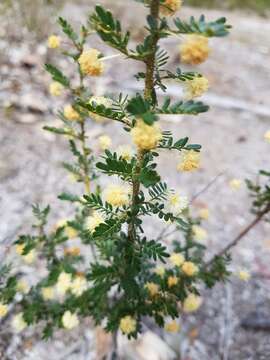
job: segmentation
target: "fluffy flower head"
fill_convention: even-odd
[[[80,275],[76,276],[74,280],[72,281],[71,286],[71,293],[76,296],[80,296],[87,290],[88,286],[88,284],[84,276],[78,276]]]
[[[185,300],[184,299],[183,308],[184,312],[189,313],[190,313],[194,312],[198,310],[202,303],[202,298],[199,296],[196,295],[192,293],[190,294],[189,294]]]
[[[165,331],[172,333],[176,333],[180,331],[180,327],[179,323],[175,320],[172,321],[165,324]]]
[[[169,16],[174,15],[174,13],[180,9],[182,5],[182,0],[165,0],[164,3],[162,3],[160,7],[160,11],[163,16]]]
[[[176,215],[179,214],[188,207],[189,202],[187,197],[186,196],[174,193],[170,193],[168,197],[168,199],[169,211]]]
[[[178,266],[178,267],[182,266],[185,261],[185,259],[183,255],[179,253],[172,253],[169,259],[170,261],[174,266]]]
[[[68,330],[70,330],[78,326],[79,324],[79,320],[77,315],[72,313],[69,311],[65,311],[65,312],[62,317],[62,323],[64,328]]]
[[[105,135],[103,135],[98,138],[99,142],[99,146],[103,151],[109,148],[112,144],[112,140],[109,136]]]
[[[21,255],[23,260],[26,262],[24,263],[30,264],[34,262],[36,258],[36,253],[35,249],[31,249],[27,254],[23,255],[24,250],[25,246],[25,244],[19,244],[17,245],[16,246],[16,250],[17,254]]]
[[[104,222],[104,218],[101,214],[96,211],[94,211],[93,214],[86,219],[86,225],[87,229],[89,229],[92,234],[94,232],[96,227],[102,223]]]
[[[235,179],[237,178],[233,179],[229,182],[229,184],[230,188],[234,190],[237,190],[241,188],[242,182],[240,179]]]
[[[204,242],[206,240],[208,233],[207,235],[207,231],[200,226],[198,225],[193,225],[192,228],[192,232],[196,241],[200,242]]]
[[[5,316],[6,316],[6,315],[8,311],[8,306],[6,304],[0,303],[0,319]]]
[[[69,104],[64,107],[64,114],[65,118],[71,121],[76,121],[80,119],[80,114],[74,109],[72,105]]]
[[[54,288],[52,287],[45,287],[41,289],[41,293],[42,297],[45,301],[51,300],[53,299],[55,295]]]
[[[169,288],[170,288],[178,284],[178,278],[175,276],[169,276],[167,282]]]
[[[30,287],[26,280],[22,279],[17,282],[17,286],[16,287],[17,291],[23,294],[28,294],[30,290]]]
[[[99,56],[100,56],[100,52],[98,50],[94,49],[84,50],[83,52],[80,56],[78,60],[79,64],[80,64],[80,68],[83,74],[91,76],[98,76],[102,74],[104,70],[104,65],[100,59]]]
[[[181,61],[185,63],[193,65],[197,65],[202,63],[208,58],[210,51],[210,50],[207,37],[200,35],[188,35],[186,40],[180,47],[180,51]]]
[[[152,282],[147,282],[145,285],[145,287],[148,291],[151,297],[153,297],[157,295],[159,291],[159,286],[156,284]]]
[[[246,282],[249,281],[251,276],[250,277],[250,273],[246,270],[243,269],[241,270],[237,273],[238,278],[242,281]]]
[[[268,142],[270,143],[270,130],[268,130],[264,135],[264,139]]]
[[[56,286],[57,293],[61,296],[65,295],[68,290],[70,290],[72,281],[72,277],[71,274],[64,272],[63,272],[59,275]]]
[[[104,196],[105,200],[106,201],[113,206],[120,206],[127,205],[129,201],[129,197],[130,189],[125,186],[115,185],[112,184],[107,187],[104,192]]]
[[[120,145],[116,150],[117,154],[123,158],[124,160],[129,161],[130,161],[133,155],[133,151],[131,146],[127,145]]]
[[[62,93],[63,87],[60,83],[56,82],[53,82],[50,84],[49,91],[52,96],[60,96]]]
[[[188,276],[193,276],[198,272],[198,268],[193,262],[187,261],[183,263],[182,267],[182,271]]]
[[[179,165],[178,163],[177,170],[179,171],[188,172],[193,171],[199,168],[200,164],[200,153],[194,150],[183,150],[181,155],[181,159]]]
[[[23,313],[21,312],[19,313],[13,317],[12,322],[12,327],[14,330],[14,331],[18,333],[22,331],[27,327],[27,323],[25,321],[23,317]]]
[[[140,150],[150,150],[155,148],[159,144],[158,143],[162,138],[162,133],[160,128],[157,123],[155,123],[151,126],[146,124],[142,119],[138,119],[135,126],[131,131],[131,136],[134,143]]]
[[[61,41],[60,37],[55,35],[51,35],[48,39],[48,43],[47,43],[49,48],[54,49],[59,47],[61,42]]]
[[[120,320],[120,324],[119,326],[122,332],[127,335],[132,333],[135,332],[137,325],[137,321],[133,318],[130,316],[128,315],[124,317]]]
[[[184,86],[185,84],[185,96],[187,100],[189,100],[202,96],[209,88],[209,82],[207,78],[203,76],[197,76],[190,80],[185,81]]]
[[[209,218],[209,209],[206,207],[205,207],[199,210],[199,217],[204,220],[208,220]]]

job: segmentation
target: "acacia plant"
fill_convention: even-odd
[[[17,252],[28,265],[39,260],[39,265],[47,268],[46,274],[29,289],[19,274],[9,274],[7,266],[1,270],[0,297],[0,316],[6,316],[9,304],[14,300],[19,311],[12,321],[16,330],[21,331],[28,325],[42,322],[44,339],[52,336],[54,329],[60,328],[71,329],[77,326],[80,318],[90,317],[98,324],[102,324],[108,332],[116,333],[119,329],[129,337],[135,337],[141,332],[144,319],[150,316],[158,326],[174,332],[179,328],[176,320],[182,312],[192,312],[201,305],[200,290],[202,286],[211,287],[218,281],[225,281],[229,274],[227,268],[230,258],[227,249],[206,263],[205,258],[206,247],[199,242],[204,235],[200,226],[201,219],[191,217],[188,199],[174,192],[163,180],[157,170],[157,161],[161,152],[168,151],[175,157],[175,153],[179,154],[178,172],[193,171],[199,168],[201,145],[190,143],[189,138],[174,139],[172,133],[161,128],[159,115],[176,114],[198,115],[208,110],[208,106],[194,99],[208,90],[208,80],[198,72],[184,71],[178,67],[174,72],[165,68],[170,55],[159,45],[162,39],[172,36],[181,37],[180,54],[181,63],[192,65],[200,64],[208,58],[209,50],[208,38],[226,36],[230,28],[224,17],[208,23],[203,15],[197,20],[192,16],[189,21],[171,18],[181,6],[181,0],[140,0],[141,5],[148,9],[145,28],[146,35],[142,43],[131,49],[129,44],[130,34],[111,13],[98,5],[90,16],[88,24],[82,27],[78,35],[66,20],[60,18],[59,23],[69,42],[62,45],[60,36],[53,35],[49,39],[49,48],[62,48],[62,55],[68,57],[77,69],[78,83],[74,77],[70,79],[54,65],[48,63],[45,68],[52,76],[53,82],[50,87],[51,95],[58,96],[64,91],[69,92],[71,101],[58,115],[64,125],[58,128],[46,126],[46,130],[62,135],[68,138],[74,161],[63,165],[78,183],[84,183],[84,194],[61,193],[59,198],[76,208],[74,217],[51,230],[47,223],[50,208],[33,207],[37,221],[34,225],[34,234],[20,236],[15,245]],[[144,84],[144,91],[133,96],[120,94],[110,97],[99,97],[92,93],[88,79],[94,76],[104,76],[107,59],[114,56],[106,57],[97,50],[89,47],[87,41],[92,34],[98,34],[99,38],[122,56],[143,64],[145,70],[133,75]],[[86,128],[91,119],[98,121],[118,121],[129,134],[136,148],[135,154],[124,146],[117,152],[109,151],[110,140],[107,136],[100,137],[100,144],[105,151],[100,159],[96,160],[96,156],[89,146]],[[157,97],[157,88],[166,93],[166,80],[176,81],[185,88],[183,98],[175,103],[169,98]],[[149,238],[144,232],[144,217],[159,218],[162,223],[163,229],[159,236]],[[167,235],[168,222],[175,230],[176,240],[171,246],[164,246],[164,240]],[[97,180],[99,176],[110,177],[111,184],[103,190]],[[72,245],[75,238],[79,239],[85,251]],[[262,190],[249,183],[250,189],[258,194]],[[265,215],[269,210],[269,192],[268,188],[267,203]],[[16,296],[19,291],[23,296]]]

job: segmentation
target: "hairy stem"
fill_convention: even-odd
[[[152,101],[152,97],[154,90],[154,81],[155,59],[157,49],[157,45],[159,38],[157,30],[152,36],[151,52],[145,61],[146,67],[145,85],[144,92],[144,96],[146,100]],[[145,151],[138,150],[137,155],[137,164],[134,173],[132,185],[132,203],[131,207],[133,211],[136,210],[137,200],[140,189],[140,182],[138,178],[140,174],[143,163]],[[150,14],[158,23],[159,11],[159,0],[152,0],[150,6]],[[128,236],[129,240],[134,241],[136,236],[136,228],[134,223],[131,219],[128,229]]]

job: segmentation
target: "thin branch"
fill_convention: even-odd
[[[191,203],[192,203],[200,196],[204,193],[208,191],[209,189],[210,188],[216,183],[219,178],[225,174],[226,170],[221,172],[217,175],[203,188],[191,198]]]
[[[212,264],[216,257],[219,257],[225,255],[229,250],[237,245],[240,241],[243,238],[263,219],[265,215],[269,213],[270,211],[270,204],[268,204],[265,209],[260,212],[251,223],[246,226],[227,246],[220,251],[212,258],[206,263],[206,267],[210,266]]]

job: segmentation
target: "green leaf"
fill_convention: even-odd
[[[170,99],[166,98],[163,104],[162,108],[159,108],[155,111],[160,114],[179,114],[194,115],[198,115],[199,113],[203,113],[208,111],[209,110],[209,106],[208,106],[203,103],[199,101],[198,102],[191,100],[185,102],[181,101],[174,103],[176,104],[170,105]]]
[[[142,170],[139,177],[140,182],[146,187],[149,187],[154,185],[160,181],[160,177],[156,171],[148,167],[146,167],[142,169]]]
[[[65,87],[69,87],[70,85],[69,79],[65,76],[64,75],[59,69],[54,66],[50,64],[45,64],[45,67],[46,71],[50,73],[52,77],[53,80],[60,83],[61,84]]]
[[[59,195],[58,194],[58,199],[63,200],[61,201],[77,202],[81,202],[81,201],[80,197],[69,193],[64,192]]]
[[[64,18],[60,17],[58,18],[58,22],[62,28],[63,32],[69,37],[67,38],[71,39],[75,44],[78,39],[78,36],[72,27]]]
[[[231,25],[226,24],[226,18],[223,17],[211,22],[206,22],[203,14],[199,19],[200,20],[195,20],[194,16],[190,17],[189,22],[183,21],[179,18],[175,18],[174,22],[178,30],[174,32],[182,34],[198,34],[203,35],[207,37],[221,37],[225,36],[229,34],[229,30],[232,28]]]
[[[150,103],[143,98],[140,94],[136,94],[136,97],[133,98],[129,100],[127,105],[126,109],[130,114],[135,115],[142,115],[148,113],[150,109]]]
[[[132,176],[133,169],[135,165],[135,161],[133,159],[131,162],[127,162],[126,160],[122,158],[118,158],[116,153],[112,153],[106,149],[105,154],[107,155],[103,157],[106,163],[102,162],[97,162],[96,167],[102,171],[110,176],[113,175],[118,175],[121,179],[125,180],[129,180],[133,177]]]

